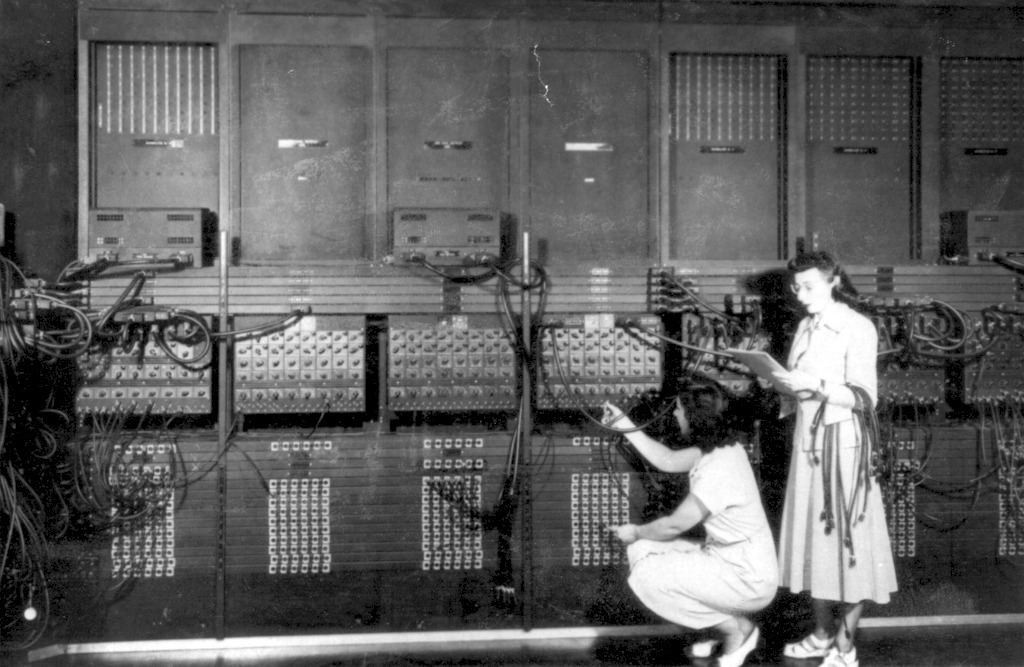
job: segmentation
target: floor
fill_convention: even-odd
[[[665,630],[656,636],[602,636],[580,639],[546,639],[542,631],[532,640],[522,639],[532,633],[520,634],[510,641],[498,632],[490,640],[483,632],[471,641],[453,637],[452,642],[405,642],[400,636],[391,646],[386,639],[374,647],[360,648],[336,643],[337,636],[305,636],[287,645],[246,646],[241,642],[225,649],[164,645],[161,650],[130,652],[128,644],[110,645],[110,650],[97,652],[101,645],[36,649],[21,663],[28,666],[75,665],[87,666],[120,665],[196,665],[282,667],[435,667],[448,666],[481,667],[570,666],[623,667],[685,665],[713,667],[714,660],[687,660],[683,651],[685,643]],[[1024,623],[1014,619],[1013,623],[965,622],[949,621],[939,625],[911,625],[861,628],[858,640],[859,663],[865,667],[1004,667],[1024,665]],[[816,667],[818,660],[791,660],[781,656],[782,639],[766,636],[758,650],[748,658],[747,664]],[[61,648],[82,651],[72,655],[60,654]],[[3,664],[17,666],[12,655]]]

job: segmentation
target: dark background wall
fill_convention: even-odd
[[[0,0],[0,201],[7,209],[5,224],[8,234],[5,252],[16,255],[25,272],[51,277],[75,256],[77,187],[76,116],[75,1],[71,0]]]

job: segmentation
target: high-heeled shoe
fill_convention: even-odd
[[[711,657],[721,642],[717,639],[711,638],[694,642],[683,650],[689,659],[695,658],[704,659]]]
[[[740,667],[744,664],[747,657],[756,647],[760,637],[759,629],[756,625],[752,632],[737,650],[729,653],[719,655],[717,662],[717,667]]]

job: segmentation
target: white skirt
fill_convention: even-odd
[[[641,602],[658,615],[673,623],[689,628],[698,629],[715,626],[735,616],[757,612],[769,604],[777,592],[777,567],[771,535],[766,538],[727,546],[706,546],[692,539],[678,539],[666,542],[640,540],[628,546],[627,552],[631,568],[628,583]]]

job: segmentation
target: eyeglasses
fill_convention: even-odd
[[[799,294],[802,292],[813,292],[825,287],[832,287],[828,282],[821,281],[823,282],[805,283],[801,284],[793,283],[789,286],[791,290],[794,294]]]

